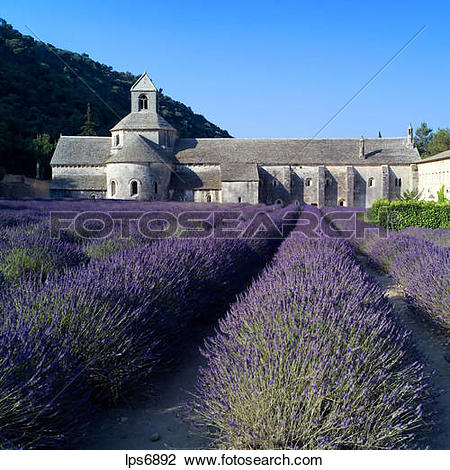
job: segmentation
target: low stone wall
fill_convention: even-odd
[[[18,199],[28,197],[50,197],[50,181],[45,181],[29,178],[22,175],[6,175],[0,182],[0,197],[13,198]]]

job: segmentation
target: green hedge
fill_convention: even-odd
[[[431,228],[450,228],[450,203],[440,203],[429,201],[396,201],[390,202],[385,199],[380,199],[375,201],[370,211],[370,217],[372,221],[382,226],[397,230],[412,226]]]

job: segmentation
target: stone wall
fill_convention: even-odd
[[[69,189],[65,190],[61,189],[51,189],[51,196],[54,198],[63,198],[86,199],[106,199],[106,190],[75,190]]]
[[[105,166],[80,166],[70,166],[52,167],[52,178],[54,179],[70,177],[86,177],[84,178],[99,176],[105,176],[106,172]],[[82,188],[71,188],[74,189],[84,189]]]
[[[317,191],[318,179],[318,167],[314,166],[291,166],[291,199],[293,202],[297,201],[301,202],[303,201],[307,204],[318,204],[318,195]]]
[[[171,174],[171,170],[167,165],[155,163],[151,164],[111,163],[107,165],[106,175],[107,173],[107,197],[111,199],[161,200],[167,200],[169,196],[168,189]],[[132,182],[136,182],[138,191],[136,195],[131,195]],[[113,195],[113,181],[115,185],[115,191]]]
[[[417,164],[417,169],[418,185],[419,191],[422,191],[422,199],[429,200],[437,200],[437,191],[441,189],[443,184],[445,187],[445,194],[448,199],[450,199],[450,157],[440,160],[426,162],[426,160]]]
[[[204,203],[207,202],[222,202],[221,195],[221,190],[215,190],[201,189],[199,190],[194,190],[193,192],[194,198],[194,202]]]
[[[222,182],[222,202],[227,203],[227,202],[234,203],[244,203],[257,204],[259,200],[258,188],[259,184],[257,181],[251,181],[247,182]]]
[[[260,166],[258,170],[260,180],[259,191],[259,201],[266,204],[273,204],[277,201],[281,201],[285,204],[289,204],[291,197],[291,176],[290,167],[286,166]]]
[[[50,197],[50,181],[46,181],[38,180],[20,175],[6,175],[0,182],[0,197],[14,198],[18,199],[28,197],[32,198],[35,197]]]

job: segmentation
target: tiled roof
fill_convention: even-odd
[[[179,190],[208,189],[221,189],[221,185],[220,172],[218,168],[216,169],[196,167],[195,172],[191,169],[187,167],[177,170],[177,172],[172,174],[169,189]]]
[[[66,176],[58,176],[52,179],[51,185],[51,189],[78,190],[106,190],[106,175],[87,176],[85,175],[68,175]]]
[[[262,165],[286,165],[295,164],[316,165],[320,164],[325,165],[354,165],[407,164],[417,162],[419,156],[417,149],[407,146],[405,138],[383,138],[365,139],[365,159],[359,159],[359,139],[242,139],[220,138],[218,139],[178,139],[175,148],[175,155],[178,162],[182,164],[196,163],[211,164],[219,164],[224,162],[237,163],[256,163]]]
[[[137,131],[148,130],[155,130],[162,129],[175,131],[175,129],[161,116],[153,112],[145,111],[140,111],[138,112],[131,112],[112,128],[111,131],[122,130],[133,130]]]
[[[232,163],[224,162],[220,164],[221,176],[221,180],[225,182],[242,181],[259,181],[257,166],[256,164],[238,163]]]
[[[96,166],[103,165],[110,152],[111,144],[111,138],[107,137],[61,136],[59,140],[51,161],[51,165],[91,165]]]
[[[144,72],[133,85],[130,90],[131,91],[157,91],[156,88],[151,80],[148,76],[146,72]]]
[[[425,159],[421,159],[416,163],[424,163],[442,160],[445,159],[450,158],[450,150],[448,150],[443,152],[442,152],[435,155],[431,157],[423,158]]]
[[[110,156],[106,161],[106,163],[172,163],[173,161],[172,153],[162,150],[160,146],[143,136],[136,134],[127,134],[124,138],[124,145],[118,152]]]

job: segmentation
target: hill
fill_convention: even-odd
[[[87,103],[91,104],[91,116],[97,135],[109,135],[109,129],[130,111],[129,90],[137,77],[130,73],[114,71],[111,67],[92,60],[87,54],[80,54],[56,48],[52,45],[37,41],[28,35],[23,35],[4,20],[0,20],[0,167],[5,167],[8,172],[34,176],[37,156],[33,148],[33,139],[39,134],[49,134],[51,142],[56,141],[60,134],[69,135],[78,135],[86,119]],[[228,133],[205,119],[202,115],[196,114],[189,107],[160,93],[160,114],[178,130],[181,137],[231,137]],[[47,167],[45,176],[49,176]]]

